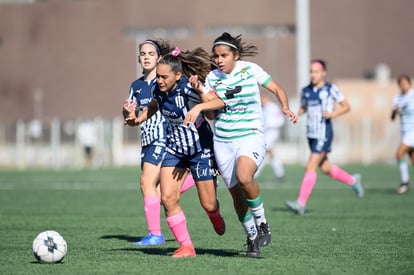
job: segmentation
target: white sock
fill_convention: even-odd
[[[410,179],[409,178],[408,164],[407,163],[405,160],[400,160],[399,162],[399,166],[401,181],[401,183],[408,183]]]
[[[258,226],[262,223],[267,223],[267,221],[265,217],[265,213],[263,205],[263,201],[260,205],[254,208],[251,208],[251,210],[253,214],[255,221]]]
[[[273,157],[273,159],[271,163],[272,167],[274,173],[277,178],[283,178],[285,174],[284,168],[282,163],[280,159],[276,157]]]
[[[252,214],[250,212],[248,215],[247,213],[245,220],[241,222],[242,225],[245,230],[246,233],[249,238],[250,239],[252,240],[256,238],[257,234],[258,234],[255,222],[255,219],[254,219]]]

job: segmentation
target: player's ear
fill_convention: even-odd
[[[180,80],[182,76],[182,72],[177,72],[175,76],[177,82],[178,81]]]
[[[233,51],[234,56],[234,60],[236,61],[240,59],[240,56],[238,51]]]

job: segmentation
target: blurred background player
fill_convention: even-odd
[[[140,125],[141,141],[141,167],[140,188],[143,196],[144,204],[144,210],[149,234],[137,242],[133,243],[135,245],[157,245],[165,243],[165,238],[161,231],[160,218],[160,193],[159,182],[161,162],[165,151],[166,133],[165,122],[164,118],[160,112],[156,112],[150,119]],[[143,76],[136,80],[131,84],[129,97],[126,103],[136,102],[136,109],[132,111],[137,114],[145,109],[152,99],[152,88],[155,84],[156,68],[158,62],[163,55],[167,54],[171,51],[171,47],[167,41],[160,39],[155,40],[146,40],[139,45],[139,53],[138,60],[143,70]],[[186,180],[181,191],[184,192],[194,184],[191,174]],[[123,111],[124,119],[130,115],[130,111],[124,107]]]
[[[94,154],[95,148],[97,144],[97,128],[95,123],[96,122],[91,119],[88,119],[81,121],[78,127],[77,132],[77,137],[79,142],[82,146],[83,147],[84,159],[84,165],[87,167],[93,167],[94,163]]]
[[[410,181],[408,165],[405,157],[407,154],[410,156],[412,164],[414,164],[414,91],[411,87],[411,80],[409,76],[405,75],[400,75],[397,80],[401,92],[393,97],[391,120],[395,119],[398,114],[400,116],[400,120],[401,142],[396,153],[396,158],[398,162],[400,173],[401,183],[396,191],[399,195],[407,192],[409,188],[409,181]]]
[[[126,123],[132,126],[140,124],[150,118],[159,110],[166,120],[167,130],[167,140],[165,154],[161,167],[161,197],[167,219],[167,223],[171,231],[181,246],[173,254],[173,258],[192,257],[196,256],[196,252],[189,234],[184,213],[179,203],[180,199],[180,190],[190,169],[196,183],[200,203],[206,212],[217,234],[222,236],[225,232],[225,223],[220,213],[220,209],[216,194],[216,185],[217,169],[214,157],[213,140],[213,133],[202,112],[191,121],[191,125],[184,122],[185,115],[200,101],[200,96],[194,91],[187,77],[193,77],[198,76],[203,82],[212,65],[209,54],[200,47],[190,52],[182,52],[177,47],[172,53],[164,56],[157,65],[156,76],[157,83],[153,93],[153,99],[137,119],[134,114],[126,119]]]
[[[325,81],[326,71],[326,63],[322,60],[312,60],[310,68],[310,73],[311,83],[301,91],[301,104],[297,115],[307,114],[307,137],[311,153],[307,163],[304,176],[297,201],[287,201],[286,206],[295,213],[303,215],[305,212],[305,207],[317,180],[317,168],[319,167],[322,172],[334,179],[349,185],[359,198],[363,198],[364,192],[361,182],[361,177],[357,174],[351,175],[336,165],[330,163],[327,156],[331,149],[333,134],[332,119],[342,115],[350,111],[350,105],[343,95],[335,85]]]
[[[265,144],[263,118],[261,106],[259,85],[264,87],[278,98],[284,112],[294,124],[297,116],[290,111],[286,94],[284,90],[261,67],[254,63],[240,60],[247,56],[253,56],[257,54],[257,47],[253,45],[246,45],[241,39],[241,35],[234,37],[228,33],[224,33],[215,39],[212,47],[213,58],[218,68],[208,74],[204,88],[207,93],[202,98],[205,105],[218,100],[217,110],[214,124],[215,128],[214,147],[216,158],[222,177],[232,197],[235,210],[247,236],[247,257],[260,257],[260,246],[267,246],[271,241],[271,231],[265,215],[265,210],[259,187],[254,178],[254,174],[262,162],[265,155]]]
[[[277,157],[276,152],[275,146],[278,139],[280,135],[280,128],[284,125],[285,119],[283,114],[278,104],[271,100],[271,99],[267,93],[261,93],[261,103],[263,112],[264,124],[264,131],[266,147],[266,155],[263,162],[259,167],[255,174],[255,178],[259,177],[262,171],[268,162],[270,162],[271,167],[276,178],[276,179],[281,180],[285,177],[285,172],[283,164],[281,160]]]

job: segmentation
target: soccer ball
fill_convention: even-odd
[[[34,255],[37,260],[42,263],[54,263],[62,261],[67,252],[67,244],[63,237],[56,231],[49,230],[42,232],[34,239],[32,247]]]

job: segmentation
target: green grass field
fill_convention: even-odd
[[[165,223],[165,216],[161,216],[163,230],[167,240],[166,245],[143,248],[131,246],[131,242],[137,240],[147,233],[142,206],[142,198],[138,190],[138,170],[134,168],[70,171],[0,171],[0,274],[211,274],[414,274],[414,190],[400,197],[394,193],[399,181],[397,167],[390,165],[375,165],[371,166],[345,166],[348,171],[361,173],[367,195],[360,201],[347,186],[336,182],[321,174],[308,205],[308,216],[297,216],[287,211],[284,206],[285,200],[296,198],[303,174],[303,166],[287,166],[287,179],[283,182],[274,181],[269,166],[265,169],[259,180],[262,190],[267,216],[271,226],[273,239],[271,245],[262,249],[262,257],[258,259],[245,258],[245,236],[234,212],[228,190],[221,185],[218,190],[223,214],[228,225],[225,236],[217,236],[199,204],[194,187],[182,196],[181,203],[186,215],[191,236],[197,252],[197,257],[189,259],[174,259],[170,257],[178,245]],[[39,232],[50,229],[60,232],[68,243],[68,252],[62,264],[40,264],[36,262],[31,249],[33,239]]]

